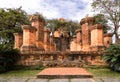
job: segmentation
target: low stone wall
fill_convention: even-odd
[[[79,52],[78,51],[66,52],[53,52],[39,51],[35,51],[33,52],[33,51],[31,52],[21,53],[21,58],[19,62],[17,63],[20,65],[25,65],[29,66],[38,64],[49,67],[54,67],[58,66],[63,67],[70,67],[79,66],[77,67],[81,66],[88,65],[98,64],[102,64],[105,63],[101,60],[102,52],[81,52],[83,51]]]

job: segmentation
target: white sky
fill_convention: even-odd
[[[49,19],[54,18],[62,18],[60,17],[67,19],[73,20],[77,20],[78,22],[83,18],[87,16],[87,15],[92,16],[93,12],[92,14],[91,10],[92,12],[91,7],[92,0],[0,0],[0,8],[20,8],[18,7],[22,6],[22,9],[26,11],[26,12],[30,14],[35,14],[33,13],[38,12],[40,13],[45,17]]]

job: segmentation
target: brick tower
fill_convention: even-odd
[[[83,18],[80,23],[81,24],[82,34],[82,50],[85,51],[89,51],[90,49],[90,42],[91,44],[90,37],[90,28],[93,24],[94,22],[94,18],[92,17],[85,17],[87,18]]]
[[[36,46],[39,48],[37,49],[44,50],[44,32],[45,22],[44,18],[40,15],[35,15],[30,18],[31,26],[35,27],[37,29],[36,34]]]

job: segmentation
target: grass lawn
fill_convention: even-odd
[[[112,71],[107,67],[103,67],[99,66],[101,67],[91,67],[93,68],[89,67],[85,68],[91,73],[92,73],[94,77],[116,77],[120,78],[120,72],[116,72]]]
[[[87,71],[92,73],[94,77],[119,77],[120,79],[120,73],[111,71],[108,67],[104,67],[98,66],[100,67],[94,66],[90,67],[84,67],[88,70]],[[22,69],[20,70],[15,70],[11,71],[1,74],[0,73],[0,77],[36,77],[36,73],[37,74],[43,69],[37,70],[29,70],[23,69],[25,70]]]
[[[38,74],[41,70],[13,70],[15,71],[10,71],[0,74],[0,77],[35,77],[37,73]]]

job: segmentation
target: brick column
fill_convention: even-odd
[[[99,51],[104,50],[103,37],[103,25],[99,24],[97,24],[91,27],[91,50],[94,51]]]
[[[83,18],[80,23],[81,24],[82,34],[82,46],[83,44],[82,49],[84,51],[89,51],[90,49],[90,28],[93,24],[94,22],[94,18],[92,17],[85,17],[87,18]]]
[[[52,36],[50,36],[50,41],[49,39],[50,43],[49,42],[50,46],[48,47],[50,47],[50,51],[56,51],[57,50],[56,47],[54,40],[54,37]]]
[[[70,43],[70,51],[77,51],[77,47],[76,36],[73,36],[73,37]]]
[[[44,28],[44,47],[45,51],[49,51],[50,49],[49,44],[50,46],[50,30],[49,30],[46,28]]]
[[[23,35],[19,33],[14,33],[15,40],[14,41],[14,48],[20,49],[21,45],[22,47],[23,41]]]
[[[112,33],[107,33],[105,34],[104,35],[104,44],[107,49],[110,45],[111,43],[112,45]]]
[[[44,30],[45,22],[44,18],[39,15],[35,15],[30,18],[31,24],[31,26],[35,27],[37,29],[36,34],[36,39],[35,37],[36,41],[36,46],[40,49],[38,50],[42,50],[43,52],[44,48]]]
[[[82,36],[81,29],[79,29],[75,31],[76,35],[77,48],[77,51],[80,51],[82,48]]]
[[[24,25],[22,26],[23,32],[23,44],[21,48],[21,51],[25,52],[24,51],[26,52],[29,51],[27,52],[37,50],[36,43],[36,28],[32,27],[28,25]]]

